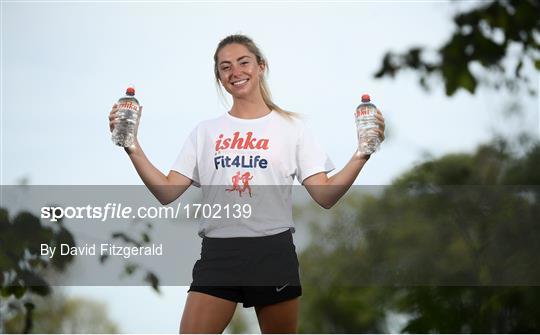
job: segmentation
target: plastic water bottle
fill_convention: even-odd
[[[372,103],[369,95],[367,94],[362,95],[362,103],[357,107],[355,115],[358,139],[358,149],[360,154],[369,155],[376,151],[380,144],[380,139],[377,132],[378,126],[376,122],[376,106]]]
[[[135,89],[132,87],[128,87],[126,91],[126,95],[122,97],[118,100],[118,120],[120,121],[114,128],[112,134],[112,140],[114,144],[124,147],[129,147],[134,144],[136,125],[139,113],[140,107],[138,100],[134,97],[135,93]]]

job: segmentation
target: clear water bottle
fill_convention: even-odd
[[[118,120],[120,121],[114,128],[112,134],[112,140],[115,145],[125,147],[129,147],[133,145],[135,140],[135,133],[140,107],[138,100],[134,97],[135,93],[135,89],[132,86],[126,89],[126,95],[122,97],[118,100]]]
[[[357,107],[355,115],[358,139],[358,149],[360,154],[369,155],[376,151],[380,144],[380,139],[377,132],[378,126],[376,122],[376,106],[372,103],[369,95],[367,94],[362,95],[362,103]]]

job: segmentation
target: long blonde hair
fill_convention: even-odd
[[[287,111],[281,108],[272,101],[271,94],[266,79],[266,74],[268,70],[268,63],[260,50],[250,37],[239,34],[232,35],[229,35],[219,42],[214,55],[214,70],[216,82],[221,91],[218,63],[218,52],[224,47],[230,44],[238,44],[242,45],[248,49],[248,51],[255,55],[258,64],[265,64],[265,71],[259,82],[259,85],[264,103],[270,108],[286,118],[298,117],[298,114],[293,112]]]

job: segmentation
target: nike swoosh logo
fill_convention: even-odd
[[[276,287],[276,292],[280,292],[281,291],[290,284],[288,283],[283,286],[279,288]]]

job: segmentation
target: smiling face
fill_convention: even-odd
[[[246,98],[260,93],[259,81],[263,77],[265,66],[263,61],[259,62],[256,56],[247,49],[243,44],[233,43],[225,46],[217,53],[217,69],[220,81],[226,90],[235,98]]]

